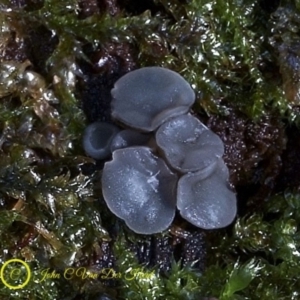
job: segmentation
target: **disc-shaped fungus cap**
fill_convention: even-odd
[[[95,122],[86,127],[84,132],[83,139],[83,147],[87,155],[95,159],[104,159],[108,157],[111,153],[111,143],[115,135],[118,133],[119,129],[115,126],[111,124],[103,122]]]
[[[163,152],[166,159],[173,168],[183,173],[197,171],[205,168],[217,161],[224,153],[224,146],[222,140],[196,118],[189,114],[183,115],[171,119],[164,123],[156,132],[156,141],[158,146]]]
[[[169,118],[183,114],[187,112],[195,100],[195,94],[188,82],[181,76],[177,73],[168,69],[159,67],[146,67],[128,73],[119,79],[115,84],[111,92],[113,98],[112,103],[112,116],[130,127],[142,130],[148,132],[153,131]]]
[[[125,221],[128,227],[137,233],[146,234],[152,234],[160,232],[168,228],[172,222],[175,214],[176,202],[176,190],[177,176],[171,172],[163,160],[153,155],[149,148],[140,146],[141,147],[131,147],[114,151],[112,161],[106,163],[103,170],[102,183],[103,196],[110,210],[117,216]]]
[[[198,227],[205,229],[214,229],[226,227],[234,220],[237,211],[236,198],[235,194],[230,189],[227,181],[229,176],[227,167],[221,158],[219,161],[215,163],[213,169],[199,171],[195,173],[188,173],[181,177],[178,183],[177,194],[177,208],[179,209],[181,216],[189,222]]]

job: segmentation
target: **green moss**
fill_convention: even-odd
[[[201,290],[199,285],[201,281],[201,274],[198,273],[190,267],[181,268],[181,263],[173,263],[170,271],[166,274],[161,274],[157,268],[150,269],[139,264],[133,254],[126,250],[124,245],[126,244],[125,240],[119,239],[116,243],[115,248],[115,252],[118,258],[119,256],[118,267],[118,273],[120,274],[121,288],[121,299],[134,299],[138,300],[147,299],[195,299],[199,298]]]
[[[95,192],[95,184],[99,175],[96,171],[88,177],[82,168],[95,162],[84,156],[81,147],[81,135],[86,121],[76,94],[76,76],[81,77],[78,61],[83,60],[91,64],[83,49],[87,44],[93,49],[105,49],[108,44],[129,44],[138,54],[138,66],[160,65],[180,72],[197,92],[197,103],[194,108],[199,113],[228,115],[232,108],[255,121],[265,114],[274,114],[299,124],[299,115],[293,106],[297,103],[299,71],[291,61],[299,61],[298,32],[293,31],[299,24],[299,1],[283,7],[281,19],[272,18],[260,5],[260,1],[237,1],[207,0],[177,1],[155,0],[157,12],[146,11],[139,15],[134,15],[125,9],[113,16],[105,10],[86,18],[79,18],[79,1],[48,0],[30,4],[24,7],[8,9],[12,1],[2,1],[0,15],[1,30],[0,37],[1,58],[0,69],[0,126],[1,130],[0,183],[0,264],[12,258],[20,258],[28,263],[32,272],[32,279],[24,289],[12,290],[1,284],[0,291],[1,298],[20,299],[71,299],[77,296],[89,299],[100,293],[107,293],[120,299],[198,299],[205,296],[223,299],[297,299],[299,288],[299,260],[300,238],[297,226],[300,221],[300,195],[296,190],[272,196],[259,212],[251,212],[236,221],[235,225],[227,230],[207,234],[209,248],[205,271],[201,273],[191,265],[185,267],[174,259],[171,269],[165,273],[138,263],[134,255],[129,251],[121,228],[114,245],[115,265],[111,261],[103,246],[112,241],[107,229],[118,228]],[[32,60],[8,59],[10,51],[21,52],[24,40],[39,26],[57,36],[58,42],[41,71]],[[111,279],[116,287],[110,287],[105,280],[73,276],[70,280],[63,277],[66,267],[83,268],[101,275],[105,266],[121,275]],[[58,278],[40,281],[41,273],[48,268],[58,274]],[[134,240],[137,236],[132,233],[130,237]],[[18,39],[17,47],[11,46]]]

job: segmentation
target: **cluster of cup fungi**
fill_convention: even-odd
[[[152,234],[164,231],[171,225],[177,208],[183,218],[195,226],[205,229],[214,229],[226,227],[234,220],[237,211],[236,196],[228,184],[229,172],[222,158],[224,151],[224,146],[221,139],[189,112],[191,107],[195,101],[195,93],[187,81],[177,73],[168,69],[159,67],[146,67],[128,73],[119,79],[112,90],[112,118],[124,128],[102,122],[95,122],[86,128],[83,139],[83,146],[88,155],[99,160],[107,159],[112,155],[112,159],[104,164],[102,176],[102,189],[104,199],[112,213],[124,220],[127,226],[136,233],[145,234]]]

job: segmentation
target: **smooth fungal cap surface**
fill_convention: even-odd
[[[175,201],[176,197],[176,190],[177,176],[170,171],[163,160],[153,155],[148,147],[131,147],[130,148],[120,149],[113,152],[113,157],[112,161],[105,163],[102,178],[102,189],[104,198],[110,210],[117,216],[125,221],[128,227],[137,233],[144,234],[152,234],[161,232],[169,227],[174,218],[176,205]]]
[[[144,145],[149,141],[150,137],[148,134],[145,134],[128,129],[124,129],[116,134],[111,143],[111,150],[112,152],[118,149],[120,149],[133,146],[139,146]]]
[[[145,67],[128,73],[122,77],[116,82],[114,87],[111,92],[113,97],[112,104],[112,116],[130,127],[142,130],[148,132],[153,131],[157,128],[164,122],[171,117],[186,113],[193,104],[195,100],[195,94],[188,82],[181,76],[177,73],[168,69],[159,67]]]
[[[111,124],[103,122],[95,122],[86,127],[83,136],[83,147],[87,155],[95,159],[104,159],[108,157],[111,153],[110,147],[112,141],[114,137],[119,131],[117,127]]]
[[[237,211],[236,196],[229,188],[227,180],[228,180],[228,169],[221,158],[216,165],[215,169],[208,177],[203,176],[203,172],[189,173],[181,177],[178,183],[177,194],[177,208],[179,209],[181,216],[189,222],[198,227],[205,229],[216,229],[228,226],[235,218]]]
[[[158,146],[163,152],[166,159],[173,168],[182,173],[193,172],[206,168],[218,160],[224,153],[224,146],[222,140],[196,118],[189,114],[175,117],[162,124],[156,133],[156,141]]]

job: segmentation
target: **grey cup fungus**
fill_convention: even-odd
[[[114,87],[111,92],[113,98],[112,103],[112,116],[123,123],[132,128],[148,132],[155,130],[164,122],[171,117],[177,116],[188,112],[189,109],[195,100],[195,93],[187,82],[177,73],[168,69],[157,67],[146,67],[128,73],[122,77],[116,82]]]
[[[149,148],[145,147],[133,147],[114,151],[112,161],[106,163],[103,170],[102,183],[103,196],[109,208],[113,213],[126,222],[127,226],[137,233],[146,234],[151,234],[160,232],[169,227],[173,220],[175,214],[176,202],[176,190],[177,176],[171,172],[163,160],[153,155]]]
[[[83,147],[87,155],[95,159],[104,159],[108,157],[111,153],[111,143],[114,137],[120,130],[114,125],[103,122],[95,122],[86,127],[83,136]]]
[[[156,140],[158,147],[162,149],[166,159],[173,168],[182,173],[192,172],[203,169],[217,161],[224,153],[224,145],[220,138],[210,130],[196,118],[189,114],[183,115],[170,119],[160,126],[156,133]]]
[[[111,143],[111,149],[112,153],[115,150],[132,146],[137,146],[144,145],[149,141],[150,137],[148,134],[143,134],[130,129],[126,129],[117,133],[114,137]]]
[[[228,170],[222,159],[214,164],[214,171],[200,171],[186,174],[179,179],[177,194],[177,207],[179,210],[182,217],[194,225],[204,229],[214,229],[226,227],[232,222],[236,214],[236,196],[228,187],[227,179],[229,175]]]
[[[167,229],[172,222],[177,207],[182,217],[197,227],[208,229],[222,228],[228,225],[234,220],[237,211],[235,194],[230,190],[228,181],[229,172],[222,158],[224,151],[224,145],[220,138],[197,119],[187,112],[195,99],[194,92],[186,81],[178,74],[170,70],[158,67],[147,67],[128,73],[117,81],[112,91],[112,117],[131,128],[117,134],[114,130],[110,130],[112,137],[106,136],[105,140],[113,153],[112,160],[105,163],[102,176],[103,197],[111,211],[117,216],[125,221],[129,228],[138,233],[145,234],[157,233]],[[91,139],[90,144],[97,148],[103,141],[94,132],[91,136],[88,131],[84,138],[95,138],[95,146]],[[149,136],[151,141],[155,138],[154,149],[144,146]],[[150,132],[157,129],[156,133],[143,136],[139,131]],[[138,130],[134,134],[133,129]]]

